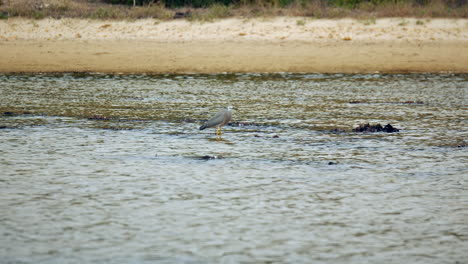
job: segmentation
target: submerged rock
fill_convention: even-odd
[[[10,111],[6,111],[2,113],[0,113],[0,116],[6,116],[10,117],[15,116],[27,115],[31,115],[31,112],[27,111],[15,111],[17,112]]]
[[[360,104],[369,103],[366,101],[353,100],[348,102],[351,104]]]
[[[268,136],[264,137],[264,138],[279,138],[279,136],[275,134],[276,135],[270,136],[272,137]],[[263,136],[256,134],[255,133],[254,137],[261,138],[263,137]]]
[[[199,121],[192,118],[185,118],[181,120],[183,121],[181,122],[188,123],[194,123]]]
[[[93,116],[86,118],[89,120],[110,120],[110,118],[103,116],[97,115],[93,115]]]
[[[342,129],[334,128],[336,129],[332,129],[328,131],[331,133],[345,133],[346,131]]]
[[[6,111],[0,114],[0,115],[5,116],[12,116],[27,115],[32,114],[28,111],[24,111],[14,112],[10,111]]]
[[[117,131],[128,130],[132,130],[135,128],[129,127],[116,127],[111,126],[107,127],[102,127],[102,129],[107,130]]]
[[[424,102],[422,101],[407,101],[403,102],[403,104],[424,104]]]
[[[382,126],[381,124],[371,125],[368,123],[366,124],[361,124],[357,127],[352,130],[354,132],[385,132],[390,133],[395,132],[399,132],[399,129],[396,128],[389,124],[383,127]]]
[[[208,160],[219,159],[222,157],[215,156],[205,155],[198,158],[202,160]]]

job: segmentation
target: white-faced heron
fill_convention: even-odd
[[[220,135],[222,134],[221,129],[221,127],[227,124],[231,119],[231,110],[234,109],[232,106],[228,106],[228,107],[220,111],[211,118],[200,127],[200,130],[217,126],[216,135]]]

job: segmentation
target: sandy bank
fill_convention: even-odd
[[[46,19],[42,20],[13,19],[0,21],[0,72],[93,72],[148,73],[186,72],[203,73],[228,72],[433,72],[468,72],[468,19],[443,19],[421,20],[413,19],[343,20],[316,20],[301,18],[284,18],[270,19],[228,19],[210,23],[200,23],[181,20],[162,22],[156,20],[120,21],[98,21],[67,19],[59,20]]]

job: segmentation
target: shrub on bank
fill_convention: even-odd
[[[302,16],[319,18],[364,17],[419,17],[430,18],[437,17],[468,18],[468,5],[466,0],[167,0],[163,1],[153,0],[0,0],[0,19],[5,19],[9,17],[23,17],[41,19],[46,17],[59,18],[124,19],[156,18],[163,20],[177,18],[186,18],[190,20],[211,21],[215,19],[237,16],[238,17],[281,16],[285,15],[292,16]]]

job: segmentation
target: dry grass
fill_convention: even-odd
[[[298,0],[285,7],[281,7],[278,1],[265,1],[257,0],[254,5],[246,3],[233,6],[227,6],[216,4],[210,7],[196,9],[187,7],[179,9],[169,9],[160,4],[133,7],[127,6],[106,4],[100,1],[86,0],[0,0],[0,18],[17,17],[25,17],[39,19],[47,17],[58,18],[120,19],[156,18],[162,20],[166,20],[181,17],[197,21],[211,21],[222,18],[231,17],[247,17],[299,16],[321,18],[335,18],[350,17],[360,19],[364,19],[384,17],[407,17],[430,18],[440,17],[463,18],[468,18],[468,4],[464,4],[458,7],[451,7],[442,0],[432,0],[426,5],[417,5],[410,1],[404,1],[388,2],[377,5],[365,1],[355,8],[338,7],[325,4],[320,0],[300,1]]]
[[[0,12],[9,17],[25,17],[39,19],[46,17],[59,18],[80,18],[103,19],[136,19],[143,18],[172,19],[175,13],[173,10],[167,9],[160,5],[154,5],[131,7],[117,5],[113,5],[97,2],[93,2],[85,0],[2,0],[3,5],[0,5]]]
[[[189,21],[211,22],[217,19],[225,18],[233,16],[232,9],[226,6],[218,4],[216,4],[208,8],[192,9],[185,11],[186,17]]]

